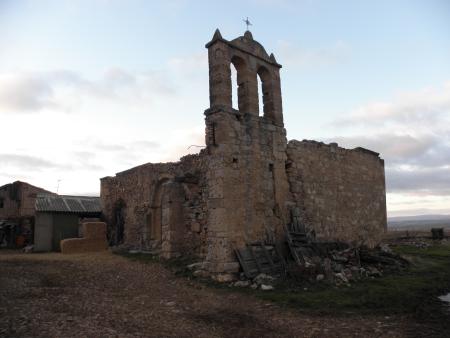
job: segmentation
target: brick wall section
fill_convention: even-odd
[[[17,181],[0,187],[0,197],[3,201],[3,208],[0,208],[0,219],[13,219],[27,217],[34,217],[35,213],[35,205],[36,195],[39,193],[51,193],[43,189],[21,181]]]
[[[291,190],[295,203],[302,208],[306,225],[316,231],[318,238],[329,240],[331,239],[354,242],[358,244],[376,245],[381,239],[387,227],[386,216],[384,161],[378,157],[378,154],[361,148],[350,150],[339,147],[335,144],[328,145],[313,141],[300,141],[293,140],[288,143],[287,152],[287,173]]]

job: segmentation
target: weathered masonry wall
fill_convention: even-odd
[[[261,117],[248,115],[239,120],[235,113],[222,111],[207,116],[208,134],[212,133],[212,125],[216,130],[215,141],[217,146],[209,145],[210,154],[208,180],[210,187],[207,203],[208,209],[208,241],[210,249],[207,258],[208,270],[215,272],[233,272],[237,268],[233,248],[239,248],[253,242],[281,243],[284,239],[283,225],[288,221],[286,202],[289,196],[289,188],[284,166],[286,159],[286,138],[284,128],[275,126]]]
[[[204,180],[205,174],[205,167],[203,155],[187,155],[178,162],[170,163],[145,164],[117,174],[113,177],[106,177],[101,179],[101,199],[104,216],[108,225],[108,233],[110,244],[116,245],[123,244],[127,247],[152,250],[160,249],[163,256],[169,258],[182,254],[186,255],[191,254],[201,257],[205,257],[206,243],[206,211],[204,197],[207,192]]]
[[[305,225],[315,230],[318,238],[333,240],[348,241],[371,246],[376,245],[380,240],[387,227],[385,189],[384,162],[377,153],[361,148],[350,150],[339,147],[334,143],[328,145],[313,141],[304,141],[300,142],[295,140],[288,143],[287,152],[288,161],[286,165],[291,191],[296,204],[303,209]]]

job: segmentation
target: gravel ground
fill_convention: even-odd
[[[7,337],[404,337],[408,321],[402,317],[357,316],[333,317],[310,316],[260,300],[248,295],[229,290],[214,289],[175,275],[159,264],[147,264],[132,261],[110,253],[64,256],[58,253],[42,254],[28,254],[0,251],[0,337]]]

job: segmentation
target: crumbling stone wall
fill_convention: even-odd
[[[205,198],[206,191],[204,154],[196,155],[189,155],[182,158],[178,163],[168,163],[146,164],[118,173],[113,177],[106,177],[101,179],[101,197],[103,213],[109,227],[108,232],[110,243],[115,245],[123,244],[129,247],[150,250],[160,249],[163,256],[170,258],[182,254],[190,254],[200,256],[205,256],[206,217]],[[121,226],[123,230],[123,237],[117,234]]]
[[[326,144],[314,141],[299,141],[293,140],[288,143],[287,150],[288,161],[286,165],[290,187],[295,203],[302,208],[304,221],[308,229],[315,229],[318,239],[346,241],[372,246],[378,244],[387,228],[386,213],[384,162],[377,153],[361,148],[351,150],[338,147],[336,143]]]

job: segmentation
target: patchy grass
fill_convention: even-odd
[[[380,278],[363,280],[354,283],[350,286],[336,286],[323,283],[319,284],[309,285],[307,290],[300,288],[293,288],[287,283],[279,285],[274,291],[269,292],[252,290],[248,288],[233,288],[234,291],[253,294],[259,298],[295,308],[310,313],[337,315],[354,313],[407,314],[417,313],[424,309],[435,311],[441,304],[436,297],[450,291],[450,245],[446,245],[435,245],[425,249],[404,245],[395,247],[394,250],[411,261],[411,266],[403,272],[384,276]],[[121,255],[132,260],[147,263],[161,263],[177,275],[191,279],[196,279],[185,266],[196,261],[191,257],[167,260],[161,259],[157,256],[146,254],[140,254],[118,253]],[[230,289],[228,285],[215,282],[208,279],[197,279],[202,283],[218,289]]]
[[[269,293],[258,292],[258,297],[268,300],[293,306],[301,310],[325,314],[350,313],[354,312],[363,313],[381,313],[385,314],[402,313],[416,313],[425,306],[439,308],[441,305],[436,297],[450,291],[450,245],[436,245],[426,249],[422,249],[410,246],[397,246],[394,251],[407,257],[412,263],[408,269],[400,273],[388,275],[381,278],[363,280],[349,286],[336,287],[328,285],[316,285],[305,291],[294,292],[285,290],[281,288]]]

